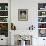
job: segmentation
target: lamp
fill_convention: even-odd
[[[11,30],[16,30],[16,26],[12,23],[11,24]]]

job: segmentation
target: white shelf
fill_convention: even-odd
[[[40,17],[46,17],[46,15],[42,16],[37,16]]]
[[[46,22],[37,22],[40,23],[46,23]]]
[[[1,23],[9,23],[7,22],[0,22]]]
[[[37,28],[40,29],[46,29],[46,28]]]
[[[0,16],[1,17],[9,17],[7,16]]]
[[[0,10],[1,11],[9,11],[7,10]]]
[[[46,11],[46,10],[37,10],[40,11]]]

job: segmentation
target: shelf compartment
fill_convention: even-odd
[[[8,37],[8,30],[1,30],[0,33],[0,35],[5,35],[5,37]]]
[[[8,3],[0,3],[0,10],[8,10]]]
[[[0,17],[0,22],[8,22],[8,17]]]
[[[8,11],[0,11],[0,16],[8,16]]]
[[[38,3],[38,10],[45,10],[46,8],[46,3]]]
[[[0,23],[0,30],[8,30],[8,23]]]
[[[38,17],[38,22],[46,22],[46,17]]]
[[[46,28],[46,23],[38,23],[38,28]]]
[[[38,36],[41,37],[46,37],[46,29],[39,29],[38,32]]]
[[[8,23],[0,23],[0,35],[5,35],[5,37],[8,37]]]
[[[46,16],[46,11],[38,11],[38,16]]]

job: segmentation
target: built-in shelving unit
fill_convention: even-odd
[[[46,3],[38,3],[38,26],[39,36],[42,37],[46,37]],[[44,33],[43,34],[43,32],[44,32]]]
[[[6,35],[4,36],[8,37],[8,3],[0,3],[0,35]]]

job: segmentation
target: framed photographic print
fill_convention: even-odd
[[[18,21],[28,21],[28,9],[18,9]]]

